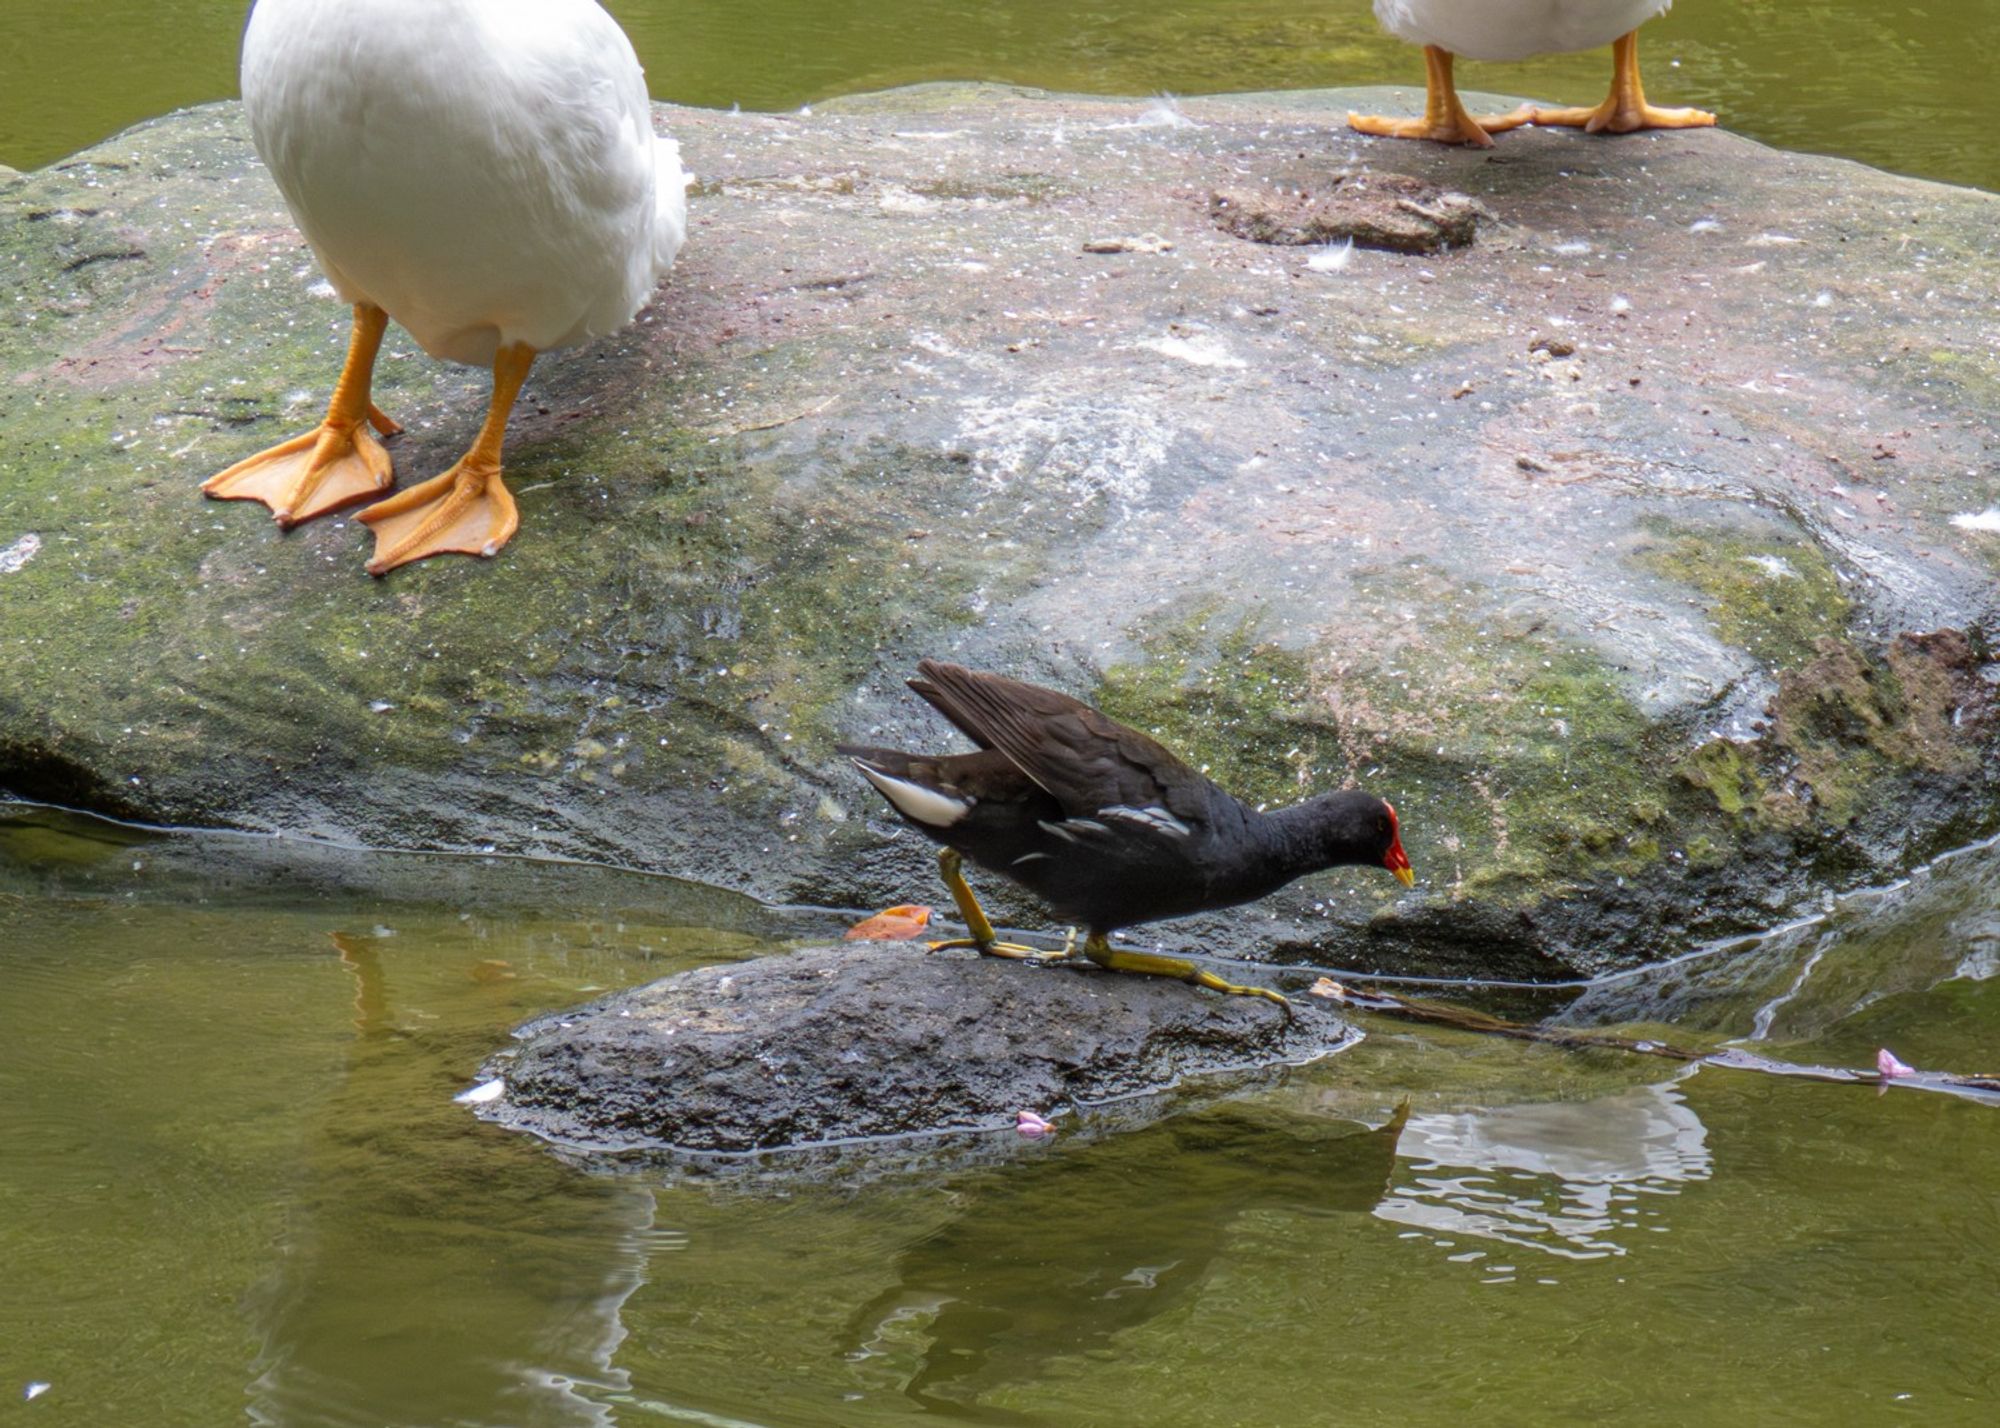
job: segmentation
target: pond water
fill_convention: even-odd
[[[592,1174],[452,1103],[513,1026],[532,1014],[702,963],[769,954],[836,924],[665,881],[571,866],[350,853],[295,844],[117,831],[17,805],[0,817],[0,1421],[57,1424],[861,1425],[934,1419],[1023,1424],[1990,1422],[2000,1389],[1991,1331],[2000,1273],[2000,1111],[1944,1095],[1805,1083],[1376,1022],[1358,1049],[1132,1133],[1007,1142],[995,1164],[844,1189],[684,1182],[661,1172]],[[1884,1044],[1922,1067],[1989,1071],[2000,1036],[2000,850],[1956,856],[1895,893],[1848,900],[1823,921],[1673,968],[1544,997],[1538,1009],[1577,1025],[1672,1026],[1678,1039],[1758,1036],[1767,1055],[1866,1066]],[[1408,1126],[1382,1128],[1406,1098]]]
[[[1178,94],[1382,83],[1421,85],[1420,57],[1377,29],[1367,0],[765,0],[610,0],[645,60],[654,97],[692,104],[778,110],[839,94],[941,78],[987,79],[1075,91]],[[1658,102],[1709,106],[1737,131],[1781,146],[1847,155],[1892,170],[2000,189],[2000,85],[2000,14],[1991,0],[1930,0],[1909,6],[1874,0],[1683,0],[1646,30],[1641,52]],[[0,7],[0,163],[37,167],[138,120],[183,105],[232,95],[244,0],[6,0]],[[1470,87],[1581,104],[1602,98],[1610,66],[1604,52],[1509,65],[1465,65],[1460,80]]]
[[[992,1164],[853,1187],[691,1183],[660,1172],[598,1173],[481,1122],[451,1099],[528,1016],[690,967],[778,952],[837,930],[829,915],[775,912],[707,889],[576,866],[360,853],[260,840],[144,833],[0,806],[0,1420],[60,1424],[870,1425],[933,1418],[1016,1424],[1791,1422],[1990,1423],[2000,1392],[1991,1328],[2000,1284],[2000,1110],[1941,1095],[1810,1084],[1374,1022],[1358,1049],[1134,1132],[1008,1142]],[[621,0],[658,98],[769,109],[929,78],[988,78],[1070,90],[1184,93],[1417,80],[1417,56],[1377,32],[1364,0],[923,0]],[[1768,1055],[1861,1067],[1884,1045],[1922,1067],[2000,1071],[2000,852],[1989,847],[1789,932],[1649,974],[1556,993],[1452,992],[1467,1001],[1686,1039],[1754,1038]],[[1656,99],[1714,107],[1745,134],[2000,189],[1993,0],[1682,0],[1644,45]],[[5,0],[0,5],[0,163],[40,165],[154,112],[231,93],[242,0]],[[1463,71],[1469,86],[1581,102],[1602,92],[1607,60],[1590,54]]]

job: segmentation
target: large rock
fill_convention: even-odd
[[[866,942],[701,969],[537,1019],[517,1031],[521,1044],[490,1062],[485,1074],[504,1080],[505,1095],[482,1106],[484,1117],[581,1151],[730,1153],[819,1149],[844,1142],[1011,1130],[1021,1110],[1045,1112],[1238,1075],[1339,1050],[1359,1036],[1323,1003],[1304,996],[1290,1012],[1269,1000],[1204,993],[1174,981],[1079,966],[1034,967],[993,959]]]
[[[946,735],[899,681],[927,653],[1060,684],[1161,735],[1250,798],[1277,802],[1354,777],[1396,799],[1422,883],[1406,900],[1379,874],[1307,880],[1249,919],[1207,919],[1188,935],[1295,959],[1542,975],[1637,961],[1785,914],[1996,827],[1996,407],[2000,200],[1701,132],[1600,139],[1563,131],[1510,133],[1490,155],[1357,138],[1340,124],[1353,94],[1259,95],[1168,106],[936,86],[780,116],[663,109],[699,178],[685,259],[638,326],[538,365],[509,450],[524,532],[495,562],[439,561],[370,581],[364,530],[342,518],[282,536],[257,507],[201,500],[202,477],[317,418],[347,331],[228,105],[165,118],[0,190],[0,789],[135,818],[274,829],[377,844],[557,853],[670,871],[773,899],[863,906],[925,893],[930,858],[830,751],[840,737],[942,746]],[[443,468],[479,421],[486,380],[390,342],[377,395],[410,429],[393,449],[405,481]],[[1259,242],[1331,232],[1430,254]],[[990,888],[1007,917],[1034,909]]]

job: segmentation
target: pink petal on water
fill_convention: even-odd
[[[1909,1076],[1915,1074],[1915,1068],[1903,1063],[1888,1048],[1882,1048],[1878,1051],[1877,1065],[1880,1075],[1886,1078],[1896,1078]]]
[[[1032,1111],[1022,1110],[1017,1113],[1017,1132],[1024,1136],[1034,1138],[1052,1134],[1055,1129],[1053,1124]]]

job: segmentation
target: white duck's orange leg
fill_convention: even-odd
[[[401,429],[370,402],[373,367],[387,323],[386,312],[369,304],[356,304],[348,353],[324,421],[314,431],[280,444],[236,464],[205,482],[202,489],[213,498],[258,500],[269,506],[279,526],[287,528],[348,505],[373,498],[393,487],[392,459],[367,428],[370,423],[386,437]]]
[[[1419,119],[1396,119],[1383,116],[1363,116],[1350,111],[1347,121],[1350,127],[1360,132],[1383,137],[1410,138],[1493,148],[1492,134],[1516,128],[1529,122],[1531,108],[1525,105],[1509,114],[1489,117],[1475,117],[1465,109],[1456,92],[1453,76],[1454,55],[1435,46],[1425,46],[1426,80],[1425,114]]]
[[[484,424],[468,452],[446,472],[362,511],[358,518],[375,530],[376,546],[367,570],[377,577],[400,565],[446,552],[491,557],[518,529],[517,508],[502,479],[501,454],[508,417],[537,353],[530,347],[518,344],[502,349],[495,358],[493,394]]]
[[[1613,42],[1614,74],[1609,96],[1595,108],[1532,109],[1532,121],[1538,125],[1579,126],[1590,132],[1628,133],[1650,128],[1679,128],[1708,127],[1716,124],[1715,114],[1691,108],[1659,109],[1646,103],[1637,55],[1637,34],[1636,30]]]

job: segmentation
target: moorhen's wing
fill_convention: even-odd
[[[1207,823],[1216,790],[1207,780],[1156,741],[1059,692],[927,659],[919,664],[920,677],[910,686],[980,747],[999,751],[1055,799],[1070,820],[1113,819],[1122,827],[1184,838]]]
[[[919,676],[906,681],[908,686],[983,750],[996,747],[987,729],[994,716],[985,710],[989,704],[1002,703],[1025,710],[1030,708],[1048,713],[1089,711],[1090,707],[1071,697],[1051,690],[998,676],[980,673],[948,662],[926,659],[918,661]]]

